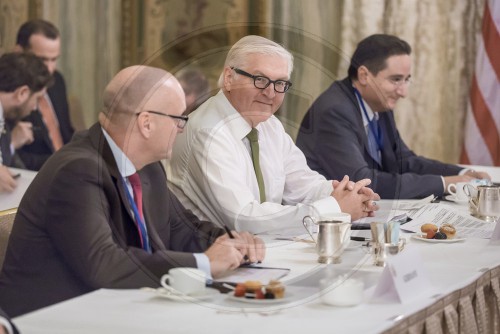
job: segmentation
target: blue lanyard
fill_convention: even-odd
[[[140,237],[142,246],[143,249],[150,253],[152,252],[149,240],[146,226],[139,214],[138,209],[134,200],[127,186],[127,185],[126,181],[122,178],[122,179],[125,189],[130,206],[131,205],[134,215],[136,226],[139,232]]]
[[[367,111],[360,93],[355,87],[353,87],[355,95],[357,96],[363,112],[368,122],[368,124],[373,134],[376,141],[377,147],[379,151],[382,151],[383,147],[383,137],[381,132],[380,129],[375,127],[375,122],[372,118],[370,121]]]

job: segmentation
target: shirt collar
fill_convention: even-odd
[[[232,105],[224,94],[222,90],[218,94],[224,101],[225,106],[221,110],[227,115],[225,121],[228,122],[228,127],[235,137],[241,140],[246,137],[249,132],[251,131],[251,127],[245,119],[241,115]],[[261,124],[258,124],[256,128],[259,130]]]
[[[365,127],[368,126],[369,122],[375,117],[375,118],[377,121],[379,117],[378,113],[373,112],[373,111],[367,102],[361,97],[361,101],[357,95],[356,94],[356,98],[358,102],[359,108],[363,121],[363,123]],[[364,105],[369,118],[367,120],[362,109],[361,103],[365,104]]]
[[[130,160],[125,154],[118,146],[104,128],[101,129],[109,145],[115,159],[116,164],[119,171],[122,177],[125,178],[135,173],[136,173],[136,169],[133,164]]]

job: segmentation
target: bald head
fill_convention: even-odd
[[[168,72],[161,69],[147,66],[131,66],[120,71],[110,82],[105,89],[103,96],[103,113],[109,121],[113,122],[128,118],[148,108],[155,107],[159,100],[165,101],[166,97],[170,103],[178,104],[178,99],[184,99],[184,94],[180,85],[173,75]]]
[[[147,164],[161,160],[169,157],[174,140],[179,129],[177,125],[179,120],[177,116],[182,115],[186,107],[184,93],[180,84],[173,75],[161,69],[147,66],[133,66],[121,70],[111,81],[105,89],[103,97],[103,108],[99,116],[100,124],[107,132],[138,169]]]

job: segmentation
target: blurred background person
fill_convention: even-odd
[[[37,100],[45,94],[47,86],[51,84],[53,78],[44,64],[41,59],[31,54],[15,53],[8,53],[0,57],[0,144],[1,148],[0,153],[0,192],[10,192],[14,190],[17,184],[12,173],[8,170],[6,166],[12,167],[15,156],[10,146],[11,138],[10,129],[15,127],[19,120],[28,114],[31,110],[35,109]]]
[[[185,115],[189,114],[200,106],[204,102],[209,98],[210,94],[210,85],[208,79],[200,68],[193,66],[189,66],[176,73],[176,77],[180,83],[183,89],[186,96],[186,108]]]
[[[15,50],[32,53],[42,59],[50,72],[54,77],[54,84],[47,89],[47,93],[38,99],[38,108],[20,122],[12,132],[16,150],[25,167],[32,170],[39,170],[51,154],[58,150],[71,139],[74,132],[70,119],[65,80],[61,73],[57,71],[57,61],[60,55],[61,43],[60,32],[52,23],[39,19],[27,21],[18,30]],[[30,143],[22,139],[30,136],[34,137]],[[26,123],[31,123],[30,128]]]

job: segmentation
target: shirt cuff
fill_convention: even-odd
[[[208,256],[203,253],[193,253],[194,256],[197,264],[197,268],[205,272],[207,280],[207,283],[211,284],[212,280],[212,279],[210,267],[210,262],[208,258]]]
[[[330,196],[327,197],[322,199],[314,202],[312,205],[315,210],[321,215],[327,214],[330,213],[337,213],[341,212],[341,209],[338,203],[335,199],[334,197]]]
[[[474,172],[474,171],[473,169],[465,168],[461,170],[458,175],[463,175],[468,172]]]
[[[441,176],[442,183],[444,191],[443,190],[443,194],[448,193],[448,189],[447,191],[445,180],[443,176]]]
[[[0,316],[0,326],[3,326],[6,330],[8,334],[14,334],[13,329],[11,325],[8,320]]]

